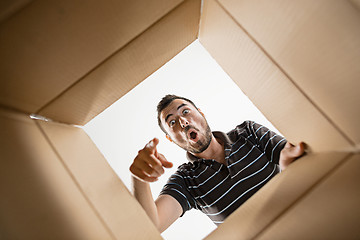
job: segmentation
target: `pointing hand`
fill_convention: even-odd
[[[140,180],[148,182],[153,182],[157,181],[160,176],[164,173],[164,168],[170,168],[174,165],[166,159],[162,154],[157,152],[156,146],[158,145],[159,141],[157,138],[152,139],[143,149],[139,151],[132,164],[130,168],[131,173]]]

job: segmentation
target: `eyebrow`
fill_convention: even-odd
[[[178,110],[182,107],[188,105],[184,103],[182,104],[177,107],[177,111]]]
[[[188,105],[184,103],[180,105],[177,107],[177,111],[178,110],[183,107]],[[168,114],[165,119],[165,122],[167,122],[168,118],[174,114]]]

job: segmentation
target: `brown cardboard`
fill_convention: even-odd
[[[320,183],[329,175],[338,168],[349,155],[345,153],[335,153],[324,153],[314,154],[301,158],[284,171],[276,176],[250,199],[246,202],[237,210],[225,220],[224,224],[220,225],[215,231],[206,238],[206,240],[217,239],[229,240],[232,239],[236,240],[245,239],[254,239],[266,229],[270,226],[290,208],[297,203],[312,189]]]
[[[43,121],[37,121],[38,124],[72,176],[113,234],[116,239],[162,239],[159,233],[133,196],[129,193],[127,189],[87,135],[82,129],[68,125],[52,123]]]
[[[61,1],[35,1],[6,21],[0,27],[0,104],[29,113],[36,112],[97,67],[156,22],[178,5],[182,1],[178,0],[132,1],[113,1],[102,4],[95,0],[85,2]]]
[[[0,108],[0,157],[2,165],[0,169],[0,238],[10,239],[157,239],[161,237],[139,206],[83,132],[70,124],[84,124],[134,87],[195,39],[199,30],[200,0],[115,1],[100,3],[92,0],[84,2],[64,1],[19,1],[0,3],[0,105],[20,110],[22,114]],[[306,141],[316,153],[299,160],[265,186],[224,222],[208,239],[306,239],[359,238],[359,230],[356,225],[359,221],[359,156],[353,153],[360,150],[359,119],[359,32],[360,0],[338,1],[297,1],[205,0],[201,18],[200,41],[216,60],[275,126],[292,142]],[[26,113],[36,112],[70,125],[31,121]]]
[[[360,234],[359,222],[360,220],[360,210],[359,206],[360,198],[360,190],[359,186],[360,178],[360,155],[357,154],[348,159],[331,174],[307,194],[303,199],[293,206],[255,239],[350,239],[360,239]]]
[[[12,16],[32,2],[34,0],[14,0],[10,1],[0,1],[0,23],[7,20],[8,19]]]
[[[325,0],[315,1],[287,1],[277,0],[273,1],[219,0],[220,3],[232,18],[238,22],[253,39],[286,73],[294,83],[331,122],[340,131],[349,138],[352,143],[360,143],[360,127],[357,122],[360,117],[360,110],[359,106],[360,98],[358,91],[360,87],[360,50],[359,46],[360,36],[360,17],[359,10],[349,1]]]
[[[360,0],[349,0],[350,3],[354,5],[354,7],[358,9],[360,12]]]
[[[34,121],[24,114],[15,113],[0,109],[0,130],[1,134],[0,143],[1,162],[0,175],[0,235],[2,239],[114,239],[114,236],[103,222],[82,191],[74,182],[72,176],[64,165],[59,157],[50,145]]]
[[[188,0],[180,5],[139,36],[109,58],[83,78],[38,113],[57,120],[57,121],[82,125],[86,123],[101,112],[147,77],[172,58],[186,46],[195,40],[197,36],[200,14],[200,1],[196,0]]]
[[[293,82],[282,68],[261,48],[223,8],[219,3],[213,0],[205,1],[201,22],[199,38],[201,42],[209,52],[238,85],[242,90],[272,123],[278,129],[292,142],[304,141],[310,145],[313,151],[320,152],[320,151],[347,150],[354,147],[347,137],[342,134],[332,123],[309,99]]]

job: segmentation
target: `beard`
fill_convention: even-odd
[[[196,143],[192,144],[188,144],[188,142],[185,144],[176,143],[178,146],[191,153],[198,154],[196,153],[201,153],[206,150],[209,146],[211,142],[212,138],[212,134],[211,130],[209,126],[206,121],[206,127],[204,132],[202,133],[196,128],[190,125],[188,126],[184,129],[184,130],[186,134],[191,128],[196,130],[200,136],[199,139]],[[201,137],[202,134],[203,137]]]

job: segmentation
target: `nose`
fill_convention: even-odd
[[[189,125],[188,121],[184,118],[180,117],[179,118],[179,122],[181,127],[184,128]]]

